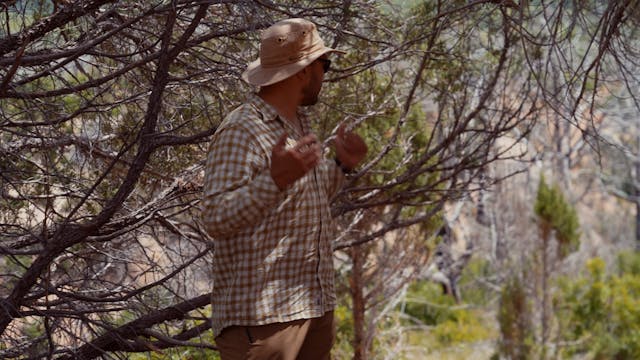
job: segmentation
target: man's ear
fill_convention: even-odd
[[[309,66],[305,66],[304,68],[295,74],[296,76],[307,77],[309,72],[310,71]]]
[[[310,72],[311,70],[309,66],[307,66],[305,67],[294,75],[294,76],[298,78],[296,79],[302,83],[305,83],[309,81],[310,77]]]

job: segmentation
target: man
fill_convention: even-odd
[[[203,222],[214,241],[212,311],[212,327],[222,359],[329,359],[334,337],[333,311],[335,306],[331,242],[335,231],[330,212],[330,200],[338,191],[344,180],[344,173],[354,168],[366,155],[367,148],[361,137],[340,127],[333,142],[336,159],[327,160],[307,118],[299,111],[299,107],[317,103],[324,76],[330,65],[328,55],[339,51],[325,46],[314,24],[302,19],[288,19],[275,24],[262,32],[259,59],[251,63],[243,75],[245,81],[260,88],[259,93],[251,95],[247,103],[239,107],[226,117],[214,135],[207,159],[203,203]]]

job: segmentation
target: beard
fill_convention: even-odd
[[[301,104],[303,106],[308,106],[315,105],[318,101],[318,94],[312,95],[314,94],[304,94],[303,97]]]
[[[302,106],[306,106],[315,105],[318,101],[320,91],[322,87],[322,79],[314,76],[311,81],[307,85],[307,86],[302,89],[302,93],[303,97],[301,103]]]

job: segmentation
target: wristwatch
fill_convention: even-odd
[[[345,166],[338,158],[339,157],[334,157],[334,160],[337,166],[341,169],[344,174],[349,174],[353,172],[355,170]]]

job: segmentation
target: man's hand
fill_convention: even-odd
[[[345,125],[343,124],[338,128],[334,143],[336,155],[342,166],[350,170],[363,160],[367,153],[368,149],[366,144],[362,138],[357,134],[351,131],[345,132]]]
[[[322,157],[321,147],[315,135],[311,134],[303,137],[292,147],[288,149],[286,147],[287,134],[284,134],[273,147],[271,159],[271,176],[278,187],[283,190],[291,184],[302,177],[311,170],[318,164]]]

